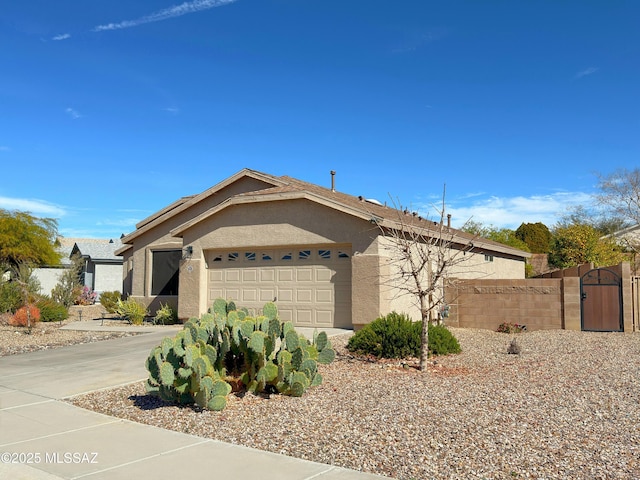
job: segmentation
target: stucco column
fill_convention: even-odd
[[[380,279],[388,276],[388,268],[381,264],[381,257],[377,255],[361,254],[355,254],[352,258],[352,324],[356,330],[373,321],[385,310],[382,303]]]
[[[181,320],[185,320],[191,317],[199,317],[201,313],[200,309],[201,300],[202,272],[204,269],[204,261],[198,258],[188,258],[181,261],[179,279],[178,312],[178,316]]]
[[[580,286],[580,277],[564,277],[562,280],[562,294],[564,317],[563,321],[565,330],[581,330],[581,309]]]

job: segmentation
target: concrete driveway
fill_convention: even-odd
[[[143,380],[147,377],[144,361],[150,350],[167,334],[171,335],[176,331],[165,327],[159,330],[149,329],[142,335],[4,357],[0,357],[0,479],[22,480],[89,479],[173,479],[183,477],[224,479],[257,477],[263,480],[361,480],[386,478],[378,476],[202,438],[123,420],[75,407],[61,400],[71,396]],[[109,330],[91,324],[91,329]]]

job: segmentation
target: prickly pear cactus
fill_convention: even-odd
[[[202,408],[219,411],[225,408],[227,397],[232,389],[230,384],[243,385],[246,391],[254,393],[266,392],[301,396],[311,387],[321,384],[323,378],[318,371],[318,364],[329,364],[335,357],[335,353],[325,332],[314,333],[312,342],[296,332],[291,322],[280,322],[275,304],[270,302],[265,305],[260,316],[252,317],[246,308],[238,309],[233,302],[217,299],[206,314],[186,322],[182,331],[172,338],[164,338],[159,346],[153,349],[146,361],[146,367],[149,373],[146,386],[148,392],[170,402],[196,404]]]

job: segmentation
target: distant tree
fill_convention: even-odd
[[[601,233],[591,225],[585,224],[575,224],[567,226],[562,226],[555,229],[551,249],[548,256],[549,263],[558,268],[568,268],[586,263],[593,262],[596,267],[614,265],[626,259],[624,254],[620,251],[620,247],[611,239],[602,237]]]
[[[21,264],[36,266],[45,265],[54,265],[60,263],[60,255],[56,248],[57,244],[57,220],[49,218],[38,218],[26,212],[10,211],[0,208],[0,262],[17,274]]]
[[[548,253],[551,246],[552,235],[548,227],[544,224],[540,222],[535,223],[522,223],[515,232],[516,237],[527,245],[531,253]]]
[[[633,223],[619,216],[615,212],[594,208],[588,208],[583,205],[573,207],[562,216],[556,225],[556,228],[582,224],[591,225],[603,235],[609,235],[632,225]]]
[[[610,209],[612,216],[618,217],[630,224],[640,224],[640,168],[629,170],[622,168],[609,175],[599,175],[599,180],[598,187],[601,192],[595,196],[600,206]]]
[[[486,226],[479,222],[473,221],[469,221],[460,229],[468,233],[478,237],[487,239],[525,251],[530,252],[528,245],[516,236],[516,232],[507,228],[497,228],[492,225],[490,226]]]

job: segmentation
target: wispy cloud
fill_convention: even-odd
[[[163,110],[171,114],[176,115],[180,112],[179,108],[175,107],[166,107],[168,108],[164,108]]]
[[[15,210],[26,211],[38,216],[61,217],[67,214],[66,210],[62,207],[42,200],[5,197],[0,196],[0,208],[8,210]]]
[[[10,151],[10,148],[7,146],[0,146],[0,152],[3,152]]]
[[[92,30],[95,32],[116,30],[134,27],[145,24],[164,20],[221,6],[235,2],[236,0],[194,0],[196,1],[187,2],[161,10],[157,12],[144,16],[134,20],[127,20],[116,23],[111,23],[97,26]]]
[[[590,67],[577,73],[574,78],[577,79],[593,74],[599,70],[599,68],[597,67]]]
[[[450,202],[447,208],[448,213],[452,213],[452,222],[454,226],[459,228],[466,222],[470,220],[499,228],[506,228],[515,229],[522,223],[532,223],[541,222],[550,227],[556,224],[564,214],[568,213],[571,207],[579,205],[588,205],[593,202],[591,195],[583,192],[558,192],[548,195],[540,195],[508,197],[500,197],[494,196],[482,198],[477,198],[467,203],[468,198],[459,198]],[[433,209],[426,205],[420,210],[426,214],[432,214]]]
[[[57,41],[65,40],[72,37],[71,36],[71,35],[67,33],[59,35],[52,37],[52,40]]]
[[[70,108],[66,108],[65,112],[73,119],[77,119],[82,117],[82,114],[76,110],[72,108],[68,107]]]

